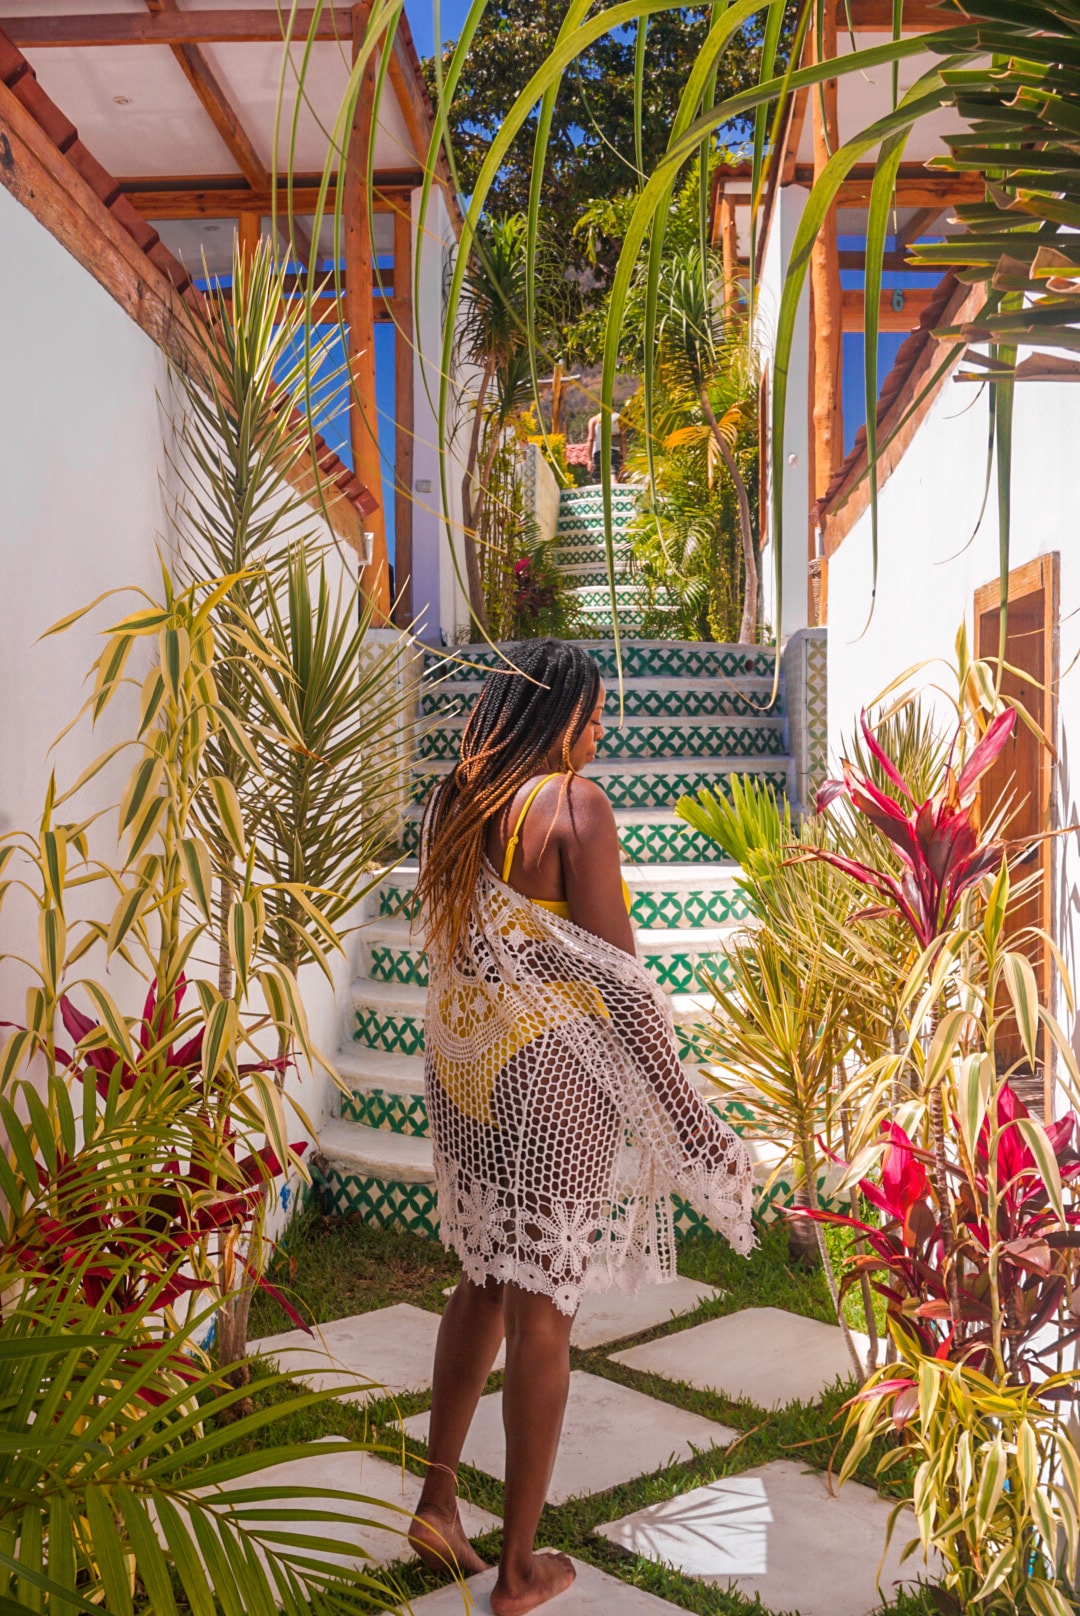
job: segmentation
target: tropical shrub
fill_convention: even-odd
[[[194,362],[175,377],[183,401],[172,462],[180,492],[173,519],[181,570],[193,583],[228,575],[233,581],[212,607],[215,682],[221,715],[207,737],[207,768],[233,791],[249,854],[243,859],[226,825],[204,815],[203,827],[215,899],[219,991],[228,998],[234,990],[233,911],[253,877],[259,882],[259,948],[295,981],[306,964],[333,978],[328,956],[397,837],[401,766],[393,739],[411,692],[399,675],[402,647],[370,644],[374,604],[361,597],[355,558],[338,556],[319,533],[304,468],[311,448],[311,376],[320,370],[328,337],[304,343],[304,301],[287,298],[287,274],[264,241],[252,255],[235,247],[231,286],[210,288],[205,319],[191,319],[185,336]],[[230,1293],[219,1318],[222,1351],[230,1362],[243,1358],[251,1285]],[[254,1220],[243,1262],[249,1274],[262,1271],[261,1218]],[[279,1085],[297,1050],[282,1030],[273,1071]],[[332,373],[321,385],[331,393],[344,382]]]
[[[213,612],[233,580],[176,591],[165,574],[161,601],[148,598],[107,631],[83,715],[95,719],[123,692],[138,692],[137,733],[101,756],[62,795],[51,781],[40,825],[34,833],[9,833],[0,844],[1,896],[37,910],[37,953],[3,962],[27,979],[25,1025],[10,1030],[0,1053],[0,1294],[0,1398],[4,1434],[0,1504],[0,1591],[11,1609],[87,1609],[175,1611],[179,1590],[193,1610],[308,1610],[383,1608],[391,1589],[334,1570],[341,1522],[363,1505],[264,1481],[229,1493],[217,1490],[281,1459],[326,1454],[323,1445],[301,1444],[231,1457],[226,1447],[273,1424],[274,1412],[251,1413],[247,1392],[209,1364],[198,1343],[242,1277],[246,1231],[260,1214],[265,1187],[284,1169],[303,1171],[278,1084],[283,1046],[315,1060],[294,976],[262,951],[266,889],[256,881],[238,798],[229,782],[209,769],[209,736],[232,721],[216,685]],[[229,920],[233,992],[189,973],[215,924],[207,824],[230,839],[244,876]],[[63,817],[83,788],[125,750],[134,755],[120,801],[105,823],[120,851],[111,865],[94,854],[95,820]],[[122,966],[146,983],[140,1013],[125,1013],[105,971],[124,982]],[[299,1546],[280,1530],[301,1507],[316,1531]],[[312,1394],[290,1407],[317,1406],[326,1396]],[[256,660],[270,657],[252,629]]]

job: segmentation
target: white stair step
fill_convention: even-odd
[[[339,1075],[354,1089],[377,1088],[387,1092],[410,1097],[424,1093],[424,1060],[422,1056],[412,1056],[383,1052],[354,1043],[341,1046],[334,1056],[334,1065]]]
[[[690,928],[638,928],[639,946],[651,954],[666,950],[702,952],[723,947],[736,934],[745,929],[746,921],[736,920],[724,924]],[[360,935],[365,943],[390,945],[397,949],[411,949],[418,953],[424,951],[423,933],[412,931],[408,920],[379,920],[365,925]],[[628,882],[632,890],[635,883]]]
[[[587,776],[602,785],[608,775],[662,775],[676,773],[714,774],[718,775],[771,773],[785,768],[792,762],[788,754],[749,756],[737,755],[634,759],[602,758],[589,764]],[[444,775],[457,766],[454,759],[419,759],[414,767],[414,776]]]
[[[392,1132],[332,1118],[320,1131],[318,1156],[327,1166],[340,1172],[410,1183],[434,1183],[433,1152],[431,1138]]]

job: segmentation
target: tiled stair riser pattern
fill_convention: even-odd
[[[731,775],[753,773],[786,792],[789,774],[784,717],[779,706],[771,707],[772,654],[759,648],[627,640],[623,646],[625,724],[618,728],[618,688],[613,645],[600,639],[585,646],[598,662],[609,688],[607,738],[591,775],[603,785],[615,807],[643,965],[671,998],[682,1057],[691,1066],[709,1057],[697,1028],[709,1005],[705,978],[725,979],[727,944],[749,918],[733,866],[723,860],[722,849],[673,818],[674,801],[704,784],[722,791]],[[414,1152],[426,1144],[429,1131],[423,1095],[424,999],[428,976],[422,938],[410,929],[416,917],[415,865],[405,863],[387,875],[367,899],[367,925],[361,933],[361,973],[354,984],[340,1067],[351,1089],[323,1140],[323,1194],[338,1212],[358,1212],[368,1221],[434,1234],[437,1215],[432,1178],[412,1158],[396,1177],[394,1138]],[[420,694],[421,738],[415,771],[417,804],[406,826],[405,847],[414,851],[421,804],[434,781],[453,765],[464,719],[497,655],[488,647],[471,647],[450,670],[431,657]],[[564,498],[559,560],[582,565],[597,556],[597,500],[589,490],[586,497]],[[678,1207],[676,1223],[682,1233],[703,1227],[689,1207]],[[738,1126],[740,1107],[727,1107],[729,1118]],[[779,1184],[774,1194],[786,1199],[787,1187]]]

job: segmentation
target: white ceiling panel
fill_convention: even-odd
[[[44,90],[75,125],[88,150],[112,173],[121,176],[161,176],[177,174],[218,174],[235,172],[236,165],[169,49],[161,46],[81,48],[54,48],[26,52]]]

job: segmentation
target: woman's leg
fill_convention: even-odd
[[[521,1616],[566,1589],[574,1579],[574,1568],[566,1555],[534,1553],[536,1527],[545,1502],[559,1444],[569,1382],[569,1338],[573,1319],[562,1313],[549,1298],[507,1284],[504,1301],[507,1353],[503,1395],[506,1459],[503,1549],[491,1603],[495,1616]]]
[[[410,1536],[411,1545],[429,1567],[445,1568],[451,1555],[466,1576],[483,1569],[485,1564],[472,1549],[459,1522],[457,1506],[457,1474],[461,1452],[473,1415],[503,1338],[503,1286],[494,1283],[478,1286],[463,1276],[446,1306],[437,1338],[428,1447],[428,1469]]]

